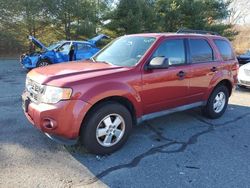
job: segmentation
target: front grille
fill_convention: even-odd
[[[39,94],[42,92],[42,88],[41,84],[38,83],[28,78],[26,80],[26,90],[28,93],[28,95],[31,101],[37,103],[38,103],[39,98]]]
[[[244,69],[245,74],[248,76],[250,76],[250,70],[248,69]]]

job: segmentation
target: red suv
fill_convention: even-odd
[[[204,114],[210,118],[218,118],[226,111],[228,100],[237,79],[238,63],[229,41],[219,35],[190,33],[188,30],[177,33],[136,34],[120,37],[109,44],[88,61],[67,63],[34,69],[27,74],[25,91],[22,96],[25,114],[31,123],[51,138],[58,140],[69,140],[72,144],[79,138],[86,149],[91,153],[102,154],[113,152],[122,146],[126,141],[133,126],[139,122],[178,111],[200,106]]]

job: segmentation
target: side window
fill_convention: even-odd
[[[202,39],[191,39],[189,40],[190,52],[192,63],[196,63],[203,62],[213,61],[214,59],[213,55],[213,51],[211,47],[206,40]]]
[[[185,62],[185,49],[184,40],[182,39],[169,39],[171,40],[167,40],[163,42],[162,42],[155,52],[154,51],[153,57],[164,57],[168,58],[170,66],[171,65],[175,65],[184,64]]]
[[[77,45],[77,50],[82,51],[87,51],[91,49],[91,46],[87,44],[79,43]]]
[[[66,43],[62,45],[58,50],[60,52],[65,53],[69,53],[70,49],[70,43]]]
[[[235,59],[233,51],[230,45],[227,41],[219,39],[215,39],[217,40],[214,40],[215,44],[219,50],[220,53],[224,61],[231,60]]]

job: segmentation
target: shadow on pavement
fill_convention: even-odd
[[[110,155],[104,156],[95,156],[87,153],[79,147],[73,147],[67,148],[73,157],[90,170],[96,177],[92,179],[83,179],[78,185],[90,185],[100,179],[109,186],[114,186],[114,178],[107,177],[112,174],[116,174],[117,175],[115,179],[120,179],[125,178],[123,173],[118,173],[134,168],[136,172],[138,168],[143,168],[139,165],[145,161],[151,160],[154,161],[152,158],[161,155],[172,156],[179,153],[182,153],[189,149],[193,145],[198,143],[200,138],[206,135],[209,138],[211,134],[222,129],[229,129],[235,126],[239,126],[240,121],[250,119],[250,107],[247,107],[235,105],[229,105],[227,111],[222,118],[215,120],[206,119],[201,114],[199,109],[191,110],[170,115],[145,122],[135,128],[134,131],[128,141],[121,150]],[[164,166],[159,166],[160,171],[168,171],[168,168],[164,169]],[[195,169],[199,169],[199,167],[193,166],[186,166],[186,168]],[[150,174],[157,174],[157,171],[151,171]],[[141,183],[145,177],[141,176]],[[148,157],[153,157],[151,158],[147,159]],[[166,161],[162,161],[164,164]]]

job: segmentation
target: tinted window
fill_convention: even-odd
[[[223,40],[214,40],[215,43],[217,47],[218,48],[221,55],[224,61],[230,60],[234,59],[234,56],[233,51],[230,45],[227,41]]]
[[[69,53],[70,47],[70,43],[66,43],[62,45],[59,49],[60,52],[65,53]]]
[[[91,46],[87,44],[79,43],[77,45],[77,50],[83,51],[87,51],[91,49]]]
[[[189,41],[191,57],[192,61],[192,63],[205,62],[214,60],[213,59],[213,51],[212,49],[206,40],[202,39],[190,39]]]
[[[184,64],[185,62],[185,51],[184,40],[180,39],[176,39],[174,40],[167,40],[161,43],[157,50],[154,53],[153,57],[165,57],[169,59],[169,64],[172,65]]]

